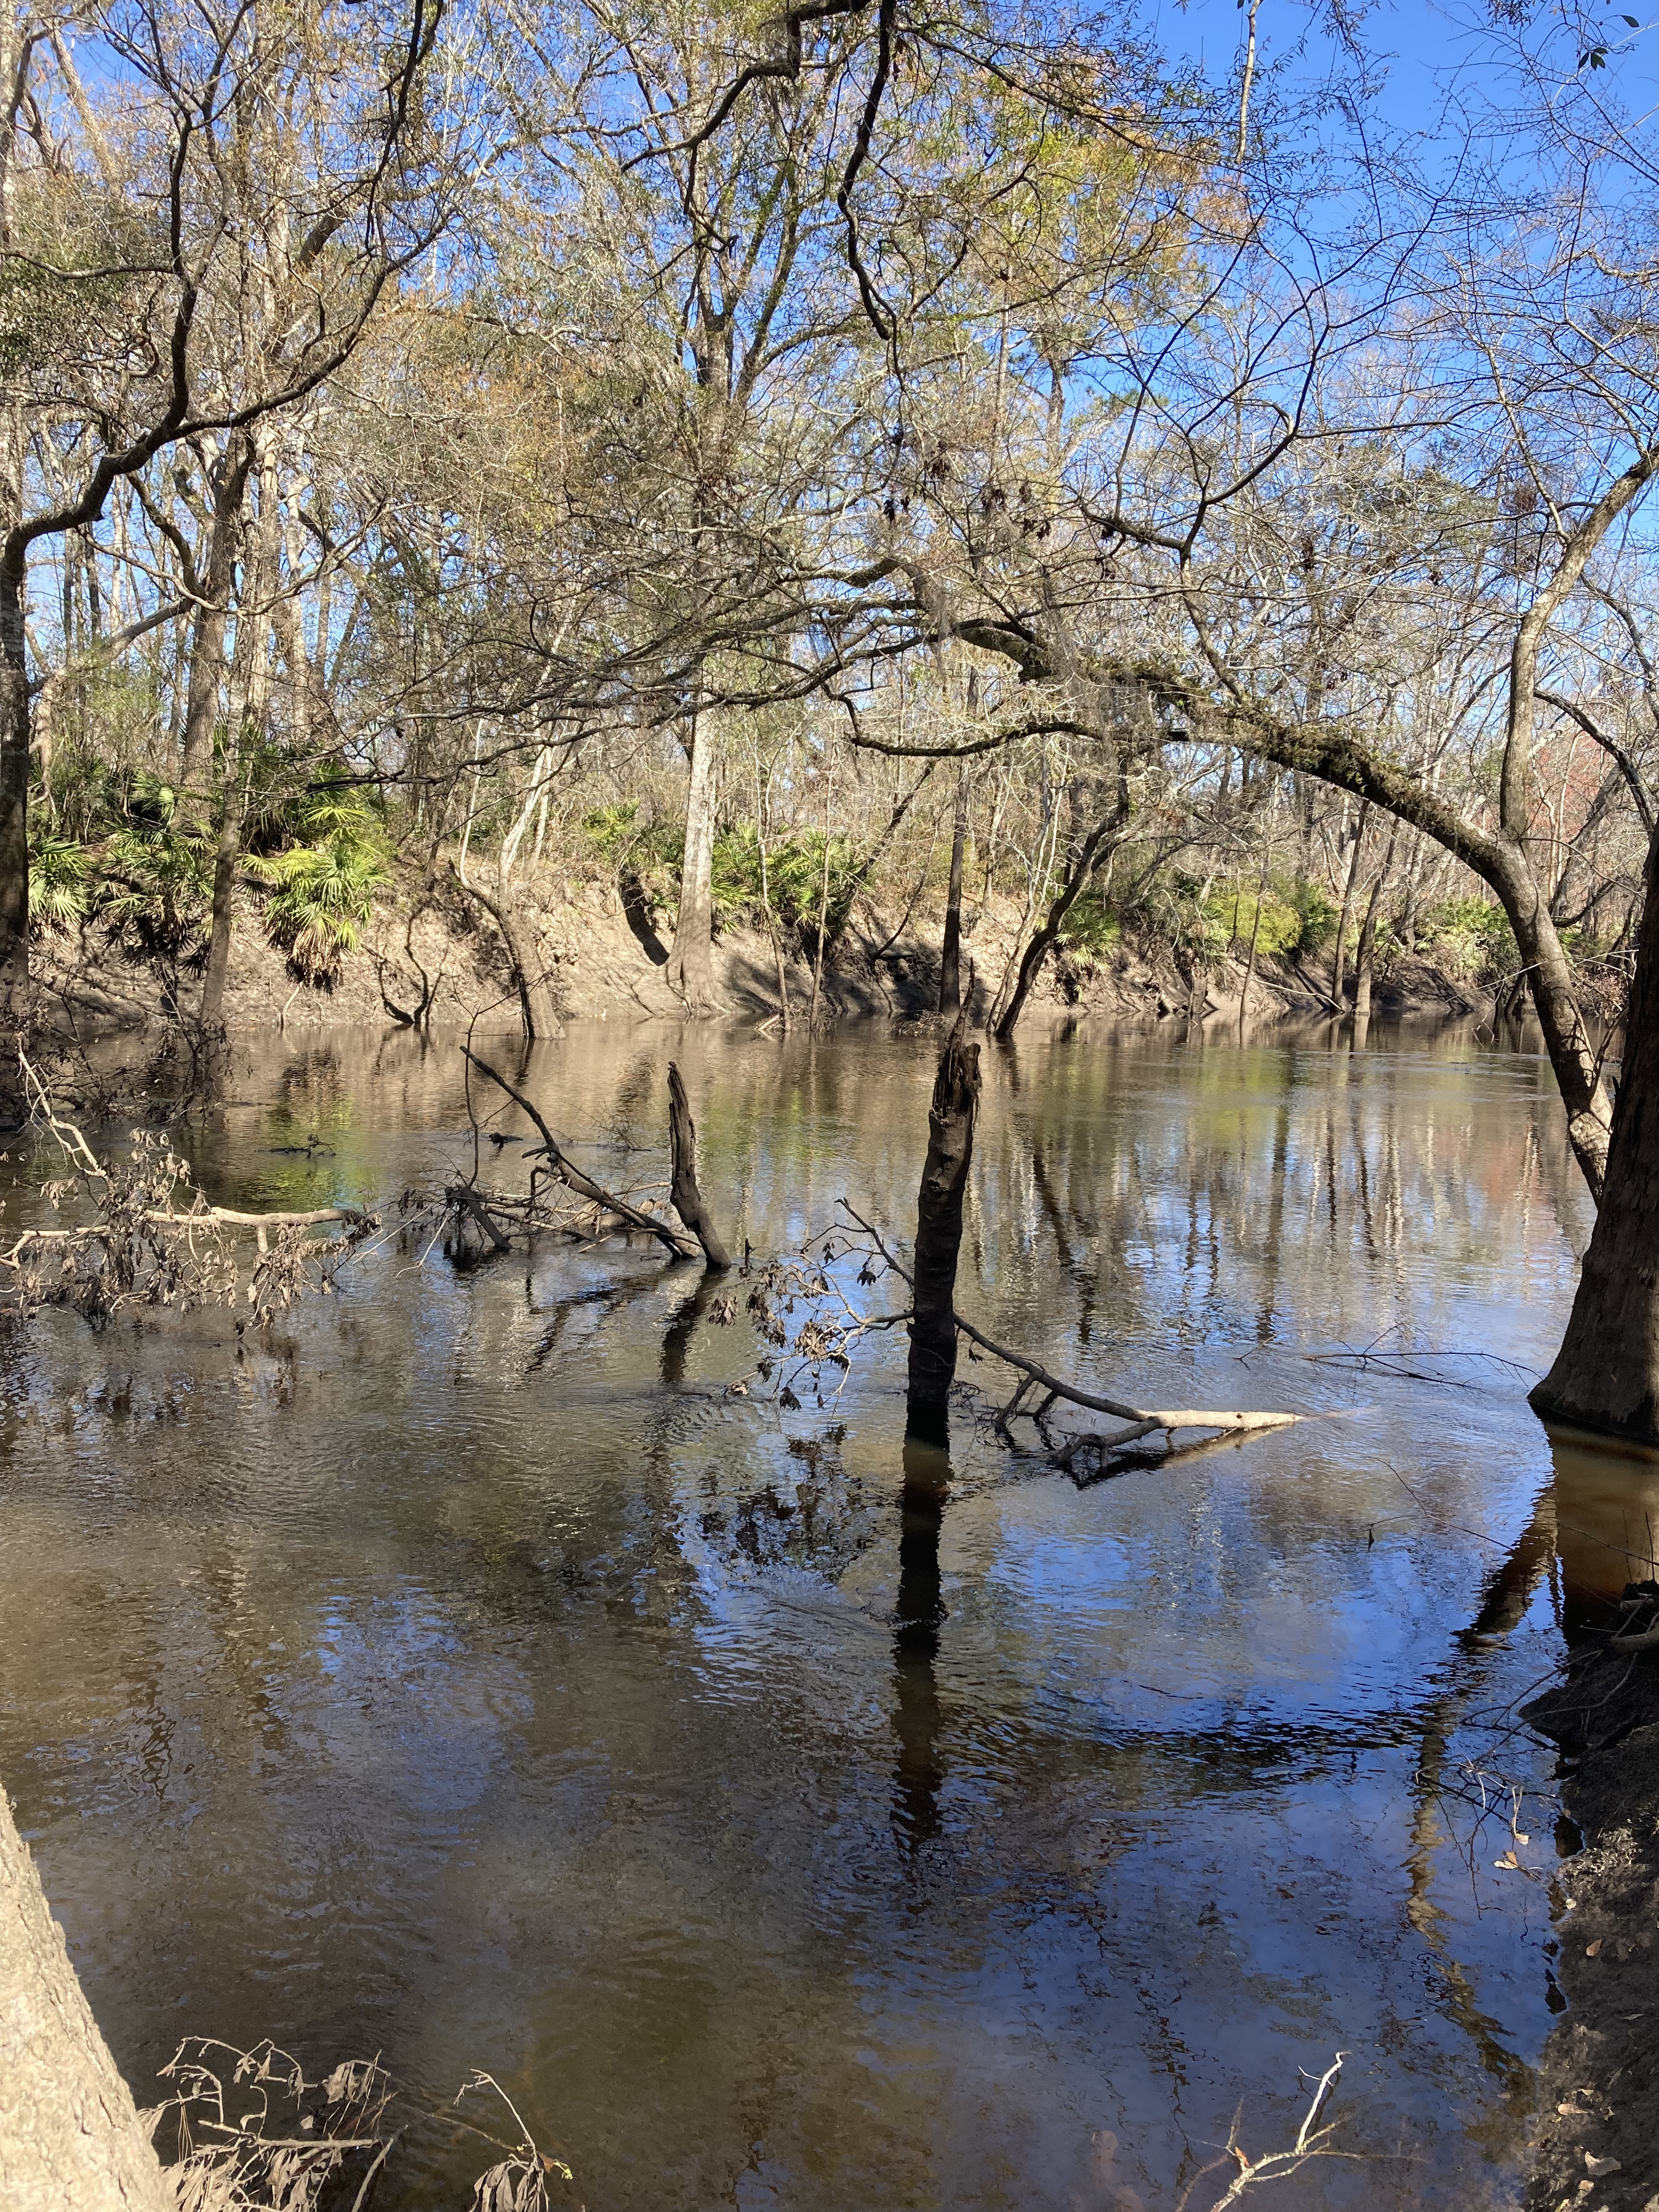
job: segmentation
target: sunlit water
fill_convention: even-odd
[[[787,1413],[724,1392],[757,1357],[751,1331],[692,1319],[699,1273],[640,1243],[458,1269],[416,1241],[243,1350],[216,1314],[95,1334],[60,1316],[0,1351],[0,1765],[100,2021],[142,2102],[181,2033],[278,2039],[316,2070],[373,2053],[435,2108],[477,2068],[495,2075],[590,2209],[1172,2208],[1233,2120],[1253,2156],[1291,2141],[1308,2085],[1342,2051],[1337,2149],[1279,2188],[1296,2207],[1516,2204],[1536,2052],[1550,2023],[1551,1758],[1512,1712],[1560,1653],[1551,1452],[1523,1395],[1555,1347],[1589,1220],[1544,1062],[1448,1031],[1334,1044],[1083,1032],[988,1054],[960,1303],[990,1331],[1095,1388],[1147,1403],[1291,1407],[1327,1419],[1087,1489],[1014,1456],[963,1406],[942,1511],[912,1496],[900,1604],[902,1334],[867,1340],[838,1406]],[[829,1220],[839,1197],[908,1234],[938,1036],[854,1030],[820,1043],[596,1024],[538,1050],[526,1081],[596,1175],[661,1175],[666,1060],[679,1057],[699,1119],[704,1186],[732,1241],[769,1255]],[[471,1159],[457,1049],[368,1037],[258,1045],[192,1147],[211,1196],[246,1206],[380,1200]],[[380,2204],[459,2207],[490,2149],[437,2121],[416,2125],[387,2170]],[[1409,1376],[1308,1357],[1377,1340],[1418,1348]],[[988,1363],[963,1368],[994,1406],[1010,1378]]]

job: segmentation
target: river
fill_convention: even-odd
[[[1562,1650],[1551,1450],[1523,1394],[1554,1351],[1589,1221],[1545,1060],[1448,1028],[1218,1041],[1166,1030],[989,1048],[958,1304],[989,1331],[1089,1387],[1149,1403],[1292,1407],[1320,1419],[1085,1488],[1008,1449],[963,1407],[944,1486],[915,1481],[901,1548],[902,1334],[865,1340],[838,1403],[789,1413],[726,1389],[754,1365],[752,1334],[691,1314],[699,1271],[623,1242],[459,1269],[421,1239],[375,1255],[254,1343],[215,1312],[92,1330],[61,1315],[0,1346],[0,1766],[99,2018],[141,2102],[182,2034],[277,2039],[315,2071],[374,2053],[426,2107],[387,2167],[380,2205],[459,2208],[490,2151],[442,2115],[474,2069],[495,2076],[591,2212],[1166,2209],[1239,2123],[1251,2154],[1290,2143],[1315,2077],[1345,2051],[1334,2148],[1279,2191],[1297,2207],[1512,2206],[1553,1993],[1549,1904],[1559,1850],[1548,1752],[1513,1715]],[[730,1242],[769,1255],[824,1226],[840,1198],[908,1235],[938,1038],[869,1027],[811,1042],[592,1024],[537,1049],[524,1080],[581,1164],[608,1182],[665,1173],[666,1060],[678,1056],[698,1119],[703,1188]],[[188,1140],[210,1196],[244,1206],[383,1200],[471,1162],[455,1042],[315,1034],[244,1047],[229,1098]],[[27,1218],[39,1165],[14,1157],[9,1214]],[[1375,1344],[1413,1357],[1368,1364],[1310,1356]],[[963,1365],[994,1405],[1005,1370]]]

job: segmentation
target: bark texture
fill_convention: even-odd
[[[67,1954],[64,1934],[52,1916],[29,1853],[17,1833],[4,1792],[0,1790],[0,2212],[176,2212],[173,2194],[137,2118],[132,2097],[106,2046]]]
[[[1659,1444],[1659,835],[1650,842],[1645,873],[1645,904],[1626,1018],[1625,1050],[1599,1211],[1562,1347],[1547,1376],[1532,1391],[1530,1403],[1544,1417],[1649,1444]]]
[[[1130,817],[1127,787],[1121,782],[1118,803],[1113,812],[1097,823],[1078,850],[1062,886],[1041,927],[1033,933],[1022,957],[1013,992],[995,1027],[994,1035],[1001,1042],[1010,1040],[1049,951],[1058,942],[1067,917],[1092,878],[1122,840]]]
[[[28,977],[28,785],[31,724],[21,579],[0,566],[0,1016],[14,1023],[21,1018],[27,1000]]]
[[[696,1129],[682,1077],[676,1064],[670,1061],[668,1072],[672,1169],[672,1200],[681,1219],[699,1241],[708,1268],[725,1271],[732,1261],[714,1224],[698,1185],[696,1167]]]
[[[692,732],[680,898],[673,944],[666,972],[667,981],[693,1016],[706,1016],[718,1011],[719,997],[714,977],[712,867],[714,827],[715,782],[712,730],[698,726]]]
[[[958,771],[956,793],[946,908],[944,928],[938,1011],[954,1017],[962,1004],[960,969],[963,867],[968,823],[968,780],[965,768]]]
[[[954,1291],[963,1229],[963,1206],[981,1085],[978,1045],[964,1043],[960,1015],[939,1061],[929,1115],[929,1143],[919,1195],[908,1372],[907,1433],[922,1442],[943,1446],[948,1440],[948,1400],[956,1370],[957,1325],[954,1308]]]

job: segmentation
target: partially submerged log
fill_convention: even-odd
[[[567,1188],[638,1230],[649,1233],[676,1255],[690,1255],[697,1249],[695,1242],[661,1220],[635,1207],[596,1183],[564,1155],[546,1121],[526,1096],[468,1046],[462,1048],[465,1058],[523,1109],[544,1139],[539,1151],[556,1178]]]
[[[17,1832],[3,1790],[0,1789],[0,2205],[9,2212],[48,2212],[48,2208],[74,2208],[74,2212],[175,2212],[175,2198],[88,2005],[67,1952],[63,1931],[52,1916],[32,1858]]]
[[[676,1063],[669,1062],[672,1200],[684,1224],[697,1237],[709,1270],[729,1270],[732,1261],[714,1224],[698,1184],[696,1166],[696,1128],[682,1077]]]
[[[926,1443],[943,1446],[948,1440],[948,1401],[956,1367],[958,1325],[952,1302],[963,1231],[963,1212],[980,1091],[979,1047],[963,1041],[963,1018],[960,1014],[939,1060],[929,1115],[929,1144],[919,1193],[915,1272],[911,1278],[915,1310],[910,1327],[906,1433]]]
[[[1058,1401],[1122,1419],[1131,1425],[1104,1441],[1115,1447],[1158,1432],[1188,1429],[1238,1433],[1262,1432],[1297,1424],[1310,1417],[1289,1412],[1243,1409],[1146,1408],[1068,1383],[1024,1354],[994,1340],[952,1309],[950,1323],[953,1334],[960,1334],[1024,1377],[1004,1418],[1020,1409],[1040,1414]],[[915,1291],[917,1279],[886,1243],[878,1230],[843,1199],[841,1203],[846,1214],[871,1241],[877,1253]],[[1046,1394],[1039,1407],[1025,1407],[1022,1402],[1032,1385]]]

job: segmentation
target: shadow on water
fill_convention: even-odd
[[[1659,1456],[1580,1431],[1552,1427],[1550,1441],[1554,1466],[1554,1503],[1561,1589],[1562,1626],[1570,1644],[1607,1632],[1620,1622],[1620,1601],[1627,1584],[1653,1578],[1659,1569]]]
[[[1527,2066],[1548,2027],[1540,1833],[1521,1875],[1498,1872],[1472,1765],[1547,1796],[1552,1756],[1512,1719],[1560,1645],[1651,1560],[1659,1474],[1547,1452],[1510,1361],[1537,1368],[1558,1336],[1587,1213],[1540,1061],[1372,1024],[1364,1050],[1231,1024],[1226,1041],[1090,1032],[988,1056],[962,1279],[984,1327],[1079,1379],[1168,1405],[1290,1404],[1335,1416],[1079,1491],[960,1421],[949,1453],[899,1442],[901,1337],[866,1344],[833,1407],[781,1407],[738,1390],[762,1345],[708,1312],[736,1284],[641,1249],[556,1246],[470,1271],[410,1249],[291,1317],[282,1345],[235,1340],[220,1316],[97,1338],[54,1323],[0,1350],[0,1760],[113,2048],[146,2086],[180,2029],[283,2040],[316,2065],[370,2051],[447,2100],[473,2066],[491,2068],[599,2212],[723,2203],[802,2212],[1114,2212],[1130,2197],[1165,2212],[1243,2101],[1251,2147],[1295,2132],[1306,2070],[1350,2051],[1341,2112],[1365,2160],[1309,2169],[1297,2212],[1500,2212],[1517,2202]],[[723,1231],[761,1253],[795,1251],[844,1192],[901,1230],[912,1220],[937,1032],[776,1040],[613,1025],[537,1046],[526,1085],[574,1150],[647,1186],[665,1169],[665,1064],[684,1066]],[[473,1158],[459,1054],[441,1040],[276,1041],[199,1133],[197,1170],[225,1203],[300,1206],[440,1185]],[[1333,1347],[1387,1343],[1482,1352],[1456,1381],[1323,1364]],[[410,2212],[464,2202],[476,2166],[442,2146],[405,2159],[397,2201]],[[511,1145],[484,1159],[507,1189],[523,1154]]]

